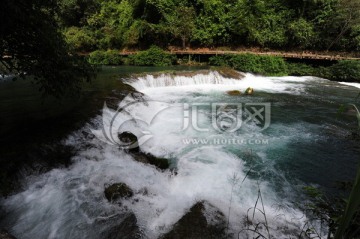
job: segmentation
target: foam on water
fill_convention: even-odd
[[[356,88],[360,88],[360,83],[346,82],[339,82],[339,83],[344,85],[356,87]]]
[[[133,86],[137,90],[142,92],[149,93],[158,88],[162,89],[164,87],[171,91],[200,91],[205,92],[211,90],[217,90],[224,91],[238,89],[245,91],[247,87],[252,87],[258,91],[263,91],[273,93],[282,93],[299,94],[304,91],[304,85],[302,83],[309,81],[314,80],[314,77],[270,77],[256,76],[246,72],[244,79],[230,79],[224,77],[217,72],[212,71],[207,74],[198,74],[190,77],[184,76],[175,76],[168,74],[163,74],[157,77],[152,75],[148,75],[144,77],[139,77],[138,79],[129,81],[129,84]]]
[[[182,143],[184,138],[203,137],[210,137],[215,131],[200,133],[192,129],[182,131],[183,110],[177,103],[182,102],[193,101],[194,94],[203,89],[204,94],[196,97],[201,102],[221,100],[222,96],[209,94],[209,90],[222,92],[231,89],[245,89],[250,86],[260,91],[288,93],[296,94],[305,89],[303,85],[310,78],[275,78],[271,79],[247,74],[244,80],[226,79],[214,71],[207,75],[196,75],[192,77],[180,77],[170,78],[166,75],[156,78],[150,75],[133,81],[131,85],[146,95],[140,103],[128,106],[131,99],[127,98],[119,105],[127,110],[119,113],[108,109],[104,112],[105,119],[98,116],[81,130],[69,136],[66,143],[79,149],[78,155],[73,159],[74,163],[69,169],[55,169],[37,178],[30,180],[25,191],[2,200],[2,203],[9,213],[8,225],[14,234],[22,238],[99,238],[109,227],[118,224],[126,211],[134,212],[142,229],[148,238],[156,238],[167,231],[198,201],[205,200],[215,206],[230,219],[230,231],[234,232],[237,239],[237,232],[244,228],[243,219],[256,201],[260,187],[264,202],[264,207],[272,235],[276,238],[289,238],[288,234],[276,228],[287,228],[287,231],[300,230],[306,218],[291,202],[291,185],[284,180],[282,186],[287,192],[287,199],[279,196],[270,181],[262,177],[246,177],[249,169],[241,155],[233,154],[228,145],[190,145]],[[158,156],[169,158],[177,171],[176,175],[169,170],[162,173],[152,166],[137,162],[128,154],[114,146],[104,142],[107,138],[101,138],[102,126],[113,122],[115,130],[124,127],[139,137],[145,132],[150,132],[152,137],[141,146],[142,150]],[[239,135],[244,138],[262,137],[273,141],[271,145],[260,145],[254,155],[259,164],[266,164],[264,170],[277,174],[276,170],[269,161],[266,154],[268,147],[286,147],[287,143],[299,137],[310,137],[306,129],[301,123],[291,126],[292,132],[284,126],[274,124],[274,132],[284,132],[277,135],[268,135],[256,130],[256,126],[246,125]],[[124,182],[136,192],[134,198],[122,201],[121,207],[108,203],[103,194],[104,186],[116,182]],[[84,131],[88,133],[94,129],[99,138],[84,138]],[[209,124],[209,115],[200,112],[200,121]],[[246,150],[248,145],[238,145],[237,150]],[[255,220],[264,220],[258,213]],[[106,133],[114,137],[117,135],[110,131]],[[230,196],[233,190],[233,199],[230,205]],[[126,119],[138,119],[124,123]],[[153,117],[155,111],[160,113]],[[281,207],[273,207],[280,203]],[[231,214],[227,214],[230,206]]]

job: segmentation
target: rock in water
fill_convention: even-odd
[[[139,151],[138,138],[133,133],[129,132],[126,131],[126,132],[119,133],[118,136],[119,140],[124,144],[124,148],[130,152],[137,152]]]
[[[182,238],[191,239],[217,239],[228,238],[225,231],[226,227],[226,220],[224,215],[216,208],[210,204],[206,202],[198,202],[192,207],[188,213],[187,213],[174,225],[173,229],[161,237],[161,239],[184,239]]]
[[[119,225],[112,227],[104,238],[109,239],[140,239],[141,237],[141,232],[137,224],[137,220],[136,216],[132,213],[131,212]]]
[[[170,165],[168,160],[164,158],[160,158],[156,157],[151,154],[140,152],[136,152],[138,153],[132,153],[132,155],[136,161],[144,163],[153,165],[162,170],[168,169]]]
[[[233,96],[237,96],[241,95],[241,91],[237,90],[230,90],[232,91],[227,91],[227,94]]]
[[[254,92],[253,88],[249,87],[248,87],[245,92],[246,95],[252,95]]]
[[[105,197],[111,202],[120,198],[128,198],[133,196],[133,192],[131,188],[129,188],[126,184],[122,183],[116,183],[106,187],[106,188],[104,192],[105,193]]]
[[[136,136],[133,133],[129,132],[123,132],[118,134],[118,137],[120,141],[125,145],[123,146],[133,146],[130,148],[125,148],[134,158],[136,161],[144,163],[153,165],[160,169],[164,170],[169,168],[169,163],[167,159],[163,158],[156,157],[151,154],[147,153],[141,152],[138,144],[138,140]]]

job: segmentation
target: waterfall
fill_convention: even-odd
[[[209,85],[213,84],[220,85],[234,85],[238,84],[241,79],[226,78],[221,75],[215,71],[211,71],[206,74],[197,74],[193,76],[188,76],[165,74],[161,74],[160,76],[148,75],[144,77],[140,77],[135,80],[129,82],[133,87],[140,91],[146,88],[166,87],[173,86],[178,86],[201,85]]]

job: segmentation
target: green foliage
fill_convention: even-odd
[[[66,28],[74,26],[91,31],[91,33],[81,31],[81,35],[90,36],[98,49],[111,49],[125,47],[147,47],[153,44],[165,47],[169,44],[183,47],[190,46],[206,46],[210,47],[222,45],[231,46],[245,45],[276,48],[322,49],[347,50],[360,50],[360,33],[359,29],[360,19],[360,5],[357,0],[301,0],[297,1],[283,0],[241,0],[237,1],[221,0],[140,0],[133,1],[127,0],[59,0],[60,12],[58,16],[60,24]],[[75,44],[79,42],[75,40],[70,42]]]
[[[121,48],[124,44],[124,37],[129,29],[134,30],[131,27],[134,21],[133,16],[133,7],[128,0],[119,1],[115,0],[110,0],[106,1],[102,1],[99,8],[99,11],[93,15],[90,16],[87,20],[89,27],[93,29],[98,36],[98,44],[99,48],[103,49],[114,48]]]
[[[148,50],[139,52],[137,54],[129,56],[129,63],[133,65],[144,66],[169,66],[174,64],[176,60],[175,56],[165,52],[160,48],[155,46],[151,46]]]
[[[122,65],[124,62],[122,57],[120,56],[118,51],[114,50],[102,51],[103,50],[98,50],[91,53],[90,52],[89,58],[88,60],[90,64],[97,65]]]
[[[340,61],[336,64],[328,68],[328,72],[326,73],[325,77],[332,80],[349,81],[353,81],[360,82],[360,61],[344,60],[345,61]]]
[[[0,41],[0,74],[13,74],[24,78],[31,77],[35,83],[39,85],[39,89],[44,93],[53,95],[59,97],[67,93],[77,91],[80,85],[83,80],[90,80],[93,74],[92,68],[86,63],[84,59],[72,54],[59,29],[58,23],[55,17],[58,10],[57,1],[23,0],[16,1],[6,0],[1,3],[0,10],[2,14],[0,20],[1,24]],[[2,56],[8,56],[4,59]]]
[[[236,13],[235,22],[238,24],[235,27],[236,32],[244,37],[248,43],[258,45],[265,47],[283,47],[287,44],[287,40],[285,26],[288,20],[289,15],[292,11],[284,11],[277,1],[272,1],[252,0],[250,1],[239,1],[239,3],[236,7]]]
[[[359,226],[360,198],[360,167],[358,167],[357,173],[349,198],[346,203],[346,206],[344,212],[340,218],[338,227],[335,234],[335,239],[350,238],[358,238],[359,234],[358,230]],[[358,114],[359,116],[359,112],[355,106]]]
[[[159,8],[163,18],[159,25],[157,29],[162,35],[170,34],[174,40],[180,40],[184,49],[188,43],[195,27],[195,11],[193,7],[189,7],[183,4],[179,4],[181,5],[175,7],[169,8],[162,8],[164,7]]]
[[[309,65],[302,63],[289,63],[287,64],[288,70],[288,74],[294,76],[310,76],[317,75],[315,68]]]
[[[201,45],[209,46],[223,44],[228,44],[230,40],[230,27],[231,17],[230,10],[233,5],[226,2],[227,1],[217,0],[202,0],[198,2],[202,7],[198,16],[196,17],[195,22],[196,26],[193,32],[192,39],[195,42],[197,42]]]
[[[58,1],[58,6],[59,10],[58,13],[59,21],[62,26],[67,27],[75,26],[80,27],[86,24],[86,22],[87,18],[96,12],[96,10],[99,6],[99,1],[97,0],[60,0],[62,1]]]
[[[287,75],[288,71],[286,63],[281,57],[267,56],[262,56],[251,54],[241,54],[237,55],[228,55],[214,56],[209,59],[211,65],[222,66],[229,66],[237,70],[245,72],[249,72],[266,75]]]
[[[313,24],[309,22],[302,18],[299,19],[289,24],[289,29],[290,39],[291,44],[295,46],[300,46],[301,48],[305,48],[312,45],[315,35],[314,28]]]
[[[339,215],[341,215],[341,210],[344,206],[344,201],[339,198],[330,199],[319,189],[311,186],[307,186],[303,188],[305,193],[308,197],[311,200],[300,207],[307,213],[310,221],[314,221],[318,220],[322,224],[326,223],[328,227],[329,233],[331,234],[335,232],[338,225],[337,223]],[[308,229],[314,230],[312,227]]]
[[[71,27],[66,30],[65,35],[66,40],[68,44],[74,48],[74,50],[81,51],[86,51],[95,49],[96,45],[96,40],[93,35],[95,34],[89,30],[76,27]]]

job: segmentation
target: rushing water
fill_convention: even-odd
[[[338,194],[337,190],[333,188],[336,181],[351,180],[354,176],[357,159],[356,144],[347,138],[356,124],[354,115],[336,116],[340,105],[355,101],[359,90],[352,85],[342,84],[312,77],[262,77],[249,74],[243,79],[227,79],[215,72],[190,76],[151,75],[127,78],[126,82],[143,94],[141,102],[131,105],[132,96],[126,97],[119,105],[126,113],[107,109],[89,120],[80,130],[76,130],[66,137],[64,143],[77,149],[77,154],[72,158],[73,164],[67,169],[55,169],[41,175],[27,178],[23,191],[1,200],[1,204],[6,212],[2,225],[19,238],[100,238],[106,230],[121,221],[122,215],[128,211],[135,212],[140,227],[148,238],[156,238],[170,229],[195,202],[206,200],[223,212],[230,221],[230,230],[235,233],[244,228],[243,219],[248,209],[254,206],[260,189],[271,232],[275,238],[288,238],[287,233],[297,231],[302,227],[306,219],[299,206],[302,202],[302,186],[307,185],[319,186],[330,194]],[[210,103],[249,104],[266,102],[271,104],[271,123],[265,130],[251,122],[244,122],[238,130],[231,132],[214,130]],[[151,166],[133,160],[132,156],[107,141],[104,134],[117,134],[106,130],[107,122],[115,122],[115,129],[131,131],[140,138],[144,132],[152,136],[141,145],[141,150],[170,160],[172,170],[162,172]],[[109,203],[104,196],[104,186],[116,182],[124,182],[134,190],[135,197],[121,202],[121,206]],[[202,104],[197,113],[199,127],[209,131],[199,131],[190,126],[184,130],[184,105]],[[230,96],[226,92],[230,90],[244,91],[249,85],[255,89],[255,96]],[[225,139],[242,139],[241,143],[214,143],[218,137]],[[128,118],[138,119],[121,124]],[[210,141],[194,141],[194,139],[205,139]],[[257,215],[258,220],[262,220],[261,215]]]

